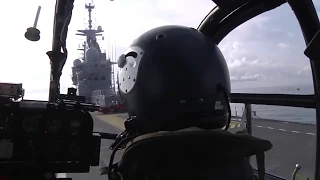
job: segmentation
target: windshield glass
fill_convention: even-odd
[[[311,69],[309,60],[303,53],[305,49],[305,43],[300,28],[299,24],[291,8],[287,3],[273,10],[262,14],[261,14],[239,26],[224,38],[219,45],[227,61],[232,83],[232,93],[283,94],[297,94],[301,95],[314,94]],[[315,135],[316,131],[316,116],[315,109],[299,108],[278,106],[254,105],[247,104],[247,107],[251,107],[252,129],[252,134],[257,137],[272,141],[273,149],[266,153],[266,172],[271,174],[290,179],[296,164],[301,164],[302,168],[297,174],[297,179],[313,179],[314,175],[314,164],[316,145],[316,139]],[[239,120],[239,122],[235,121],[231,131],[235,132],[242,128],[241,122],[245,122],[246,111],[245,104],[233,104],[231,105],[234,118]],[[251,160],[253,167],[257,167],[254,156]],[[320,10],[320,3],[315,1],[316,10]]]
[[[116,78],[117,66],[104,63],[95,62],[93,53],[85,54],[82,48],[86,46],[86,38],[76,34],[78,30],[89,30],[89,13],[84,4],[95,6],[91,13],[92,23],[92,29],[104,31],[101,36],[97,36],[98,48],[104,59],[115,63],[119,55],[123,53],[133,40],[146,31],[159,26],[172,24],[183,25],[197,28],[201,21],[215,5],[211,0],[194,1],[188,0],[116,0],[112,1],[102,0],[87,1],[83,0],[75,0],[71,24],[68,29],[67,47],[68,51],[68,58],[63,70],[61,81],[61,93],[66,93],[68,87],[77,87],[81,95],[86,96],[89,101],[102,107],[100,112],[91,113],[95,121],[95,131],[119,133],[124,129],[123,122],[128,117],[120,101],[117,97]],[[309,94],[313,94],[311,72],[309,60],[303,55],[305,46],[299,25],[289,6],[286,4],[274,10],[255,17],[232,31],[219,45],[228,64],[232,85],[232,93]],[[23,83],[26,99],[47,100],[49,91],[50,67],[49,59],[45,53],[52,49],[52,29],[54,13],[55,1],[36,0],[32,1],[6,1],[6,6],[15,8],[1,11],[3,26],[2,30],[3,53],[8,56],[1,59],[0,74],[1,82]],[[313,179],[315,152],[315,109],[310,109],[272,106],[252,105],[253,135],[271,141],[275,147],[266,155],[266,172],[286,178],[290,178],[296,163],[302,164],[302,169],[298,172],[299,179]],[[101,149],[101,156],[100,167],[93,167],[89,174],[59,174],[77,179],[106,179],[99,175],[99,168],[108,165],[111,152],[109,148],[111,141],[103,141]],[[244,123],[245,104],[231,104],[233,120],[230,127],[231,132],[239,131],[245,128]],[[37,42],[30,42],[23,37],[25,30],[33,25],[34,20],[38,6],[42,7],[37,27],[41,32],[41,39]],[[315,1],[316,8],[320,13],[320,3]],[[256,167],[254,157],[251,166]],[[116,160],[122,155],[118,152]],[[110,112],[119,113],[110,115]]]

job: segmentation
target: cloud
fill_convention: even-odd
[[[235,87],[242,86],[239,82],[249,81],[250,86],[270,86],[297,83],[311,82],[311,74],[310,63],[303,53],[305,47],[303,37],[300,31],[298,22],[297,22],[293,13],[288,5],[284,5],[279,8],[261,15],[248,21],[231,32],[219,45],[219,46],[223,53],[227,62],[231,79]]]
[[[238,82],[251,81],[255,81],[259,79],[260,74],[255,74],[253,75],[249,74],[245,74],[245,75],[240,77],[232,76],[230,78],[231,82]]]
[[[286,43],[280,43],[277,45],[281,48],[285,48],[283,49],[287,48],[290,48],[290,45]]]
[[[298,70],[297,74],[301,76],[305,76],[310,77],[312,74],[310,64],[309,66],[305,66],[299,70]]]

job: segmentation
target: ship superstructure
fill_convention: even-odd
[[[78,95],[86,97],[86,103],[92,103],[98,105],[104,106],[109,104],[117,98],[115,90],[114,67],[115,61],[108,57],[105,51],[103,53],[98,42],[97,38],[100,37],[103,42],[104,38],[101,34],[104,32],[101,26],[97,26],[94,30],[92,23],[92,10],[96,7],[91,3],[85,5],[85,7],[88,11],[88,27],[83,30],[77,30],[78,33],[76,35],[80,36],[85,37],[85,41],[80,45],[82,46],[78,50],[82,51],[82,55],[79,59],[74,60],[72,70],[72,77],[73,85],[76,85],[78,90],[77,93]]]

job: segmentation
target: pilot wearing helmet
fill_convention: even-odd
[[[246,134],[236,135],[224,130],[229,126],[231,116],[229,103],[230,91],[230,79],[226,62],[220,50],[214,42],[196,29],[177,25],[170,25],[158,27],[148,31],[137,38],[119,59],[118,88],[123,101],[131,118],[126,121],[125,126],[129,133],[134,129],[128,125],[131,120],[135,120],[135,134],[134,138],[127,147],[120,161],[109,168],[109,179],[159,179],[172,180],[180,179],[189,180],[200,179],[253,180],[253,171],[246,158],[258,152],[263,152],[272,148],[270,141],[258,139]],[[263,179],[264,173],[264,156],[258,156],[263,158],[257,159],[259,167],[259,177]],[[187,130],[193,128],[191,132]]]
[[[139,121],[139,127],[141,127],[141,133],[146,133],[160,131],[177,130],[192,127],[198,127],[204,129],[209,129],[222,128],[228,125],[228,121],[230,108],[228,100],[230,93],[230,81],[229,74],[226,62],[221,52],[215,43],[195,29],[181,26],[162,26],[149,31],[137,38],[119,59],[118,64],[120,69],[118,75],[119,82],[118,85],[119,92],[130,115],[136,116]]]

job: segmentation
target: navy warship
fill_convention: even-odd
[[[95,7],[94,3],[89,3],[84,5],[88,13],[88,25],[85,29],[81,30],[77,30],[76,35],[81,36],[86,38],[82,43],[78,49],[81,53],[80,52],[81,56],[73,61],[72,74],[72,79],[73,83],[77,88],[77,95],[86,97],[86,103],[89,103],[101,106],[106,106],[112,103],[120,100],[120,97],[117,95],[115,85],[114,66],[112,65],[116,64],[116,60],[112,54],[114,54],[114,50],[110,50],[107,55],[106,50],[102,50],[98,42],[106,40],[102,34],[104,31],[101,26],[93,27],[92,20],[92,11]]]

